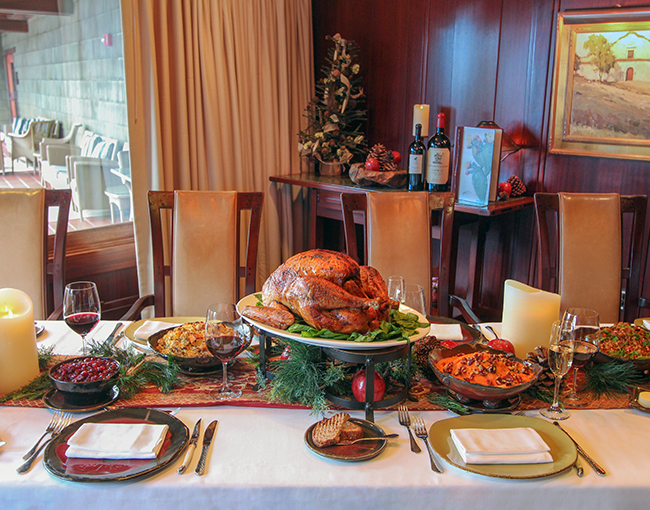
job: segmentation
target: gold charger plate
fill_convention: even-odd
[[[635,319],[634,323],[636,326],[644,328],[644,329],[648,329],[644,324],[643,322],[644,320],[649,322],[650,324],[650,317],[641,317],[643,318],[639,318]]]
[[[149,349],[148,343],[146,339],[144,340],[135,338],[135,332],[139,327],[143,325],[146,320],[152,321],[174,323],[178,324],[205,320],[205,317],[180,316],[176,317],[160,317],[148,319],[142,319],[131,323],[123,332],[128,340],[145,348]]]
[[[438,421],[431,426],[429,433],[429,438],[431,445],[441,458],[460,469],[477,474],[491,477],[511,479],[532,479],[555,475],[572,467],[577,457],[577,451],[574,443],[563,431],[553,426],[550,422],[536,418],[522,416],[489,414],[465,415],[464,416]],[[530,427],[537,431],[549,447],[553,462],[541,464],[520,464],[516,465],[496,464],[465,464],[455,447],[451,438],[450,430],[470,428],[493,429],[514,428],[518,427]]]
[[[309,449],[319,456],[336,460],[351,461],[358,461],[367,460],[376,457],[386,446],[387,440],[370,441],[347,445],[336,445],[322,448],[315,445],[313,441],[312,432],[317,423],[313,423],[305,433],[304,438],[305,443]],[[384,436],[385,434],[382,428],[371,422],[362,419],[350,418],[349,421],[357,424],[363,429],[364,437],[371,437]]]

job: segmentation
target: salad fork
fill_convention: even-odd
[[[48,439],[41,444],[38,448],[16,471],[20,474],[26,473],[31,467],[34,461],[42,449],[62,432],[72,421],[72,413],[64,413],[59,421],[58,420]]]
[[[416,436],[424,441],[429,453],[431,468],[434,472],[441,473],[443,472],[436,460],[434,452],[428,440],[428,433],[424,421],[421,417],[415,417],[414,420],[413,425]]]
[[[411,422],[410,416],[408,410],[406,406],[400,405],[398,408],[398,418],[401,425],[406,427],[409,435],[411,451],[415,453],[420,453],[421,451],[415,440],[413,436],[410,428]]]
[[[52,417],[44,433],[34,445],[23,457],[24,461],[25,460],[32,456],[37,449],[41,441],[49,434],[54,430],[59,421],[63,415],[63,411],[57,410]]]

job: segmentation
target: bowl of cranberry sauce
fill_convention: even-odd
[[[63,361],[53,366],[49,372],[49,376],[55,388],[63,394],[64,398],[70,402],[87,404],[100,401],[108,395],[118,380],[120,364],[114,359],[108,357],[84,356]]]

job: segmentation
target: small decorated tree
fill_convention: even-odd
[[[312,157],[322,162],[334,162],[349,163],[356,155],[361,158],[365,155],[366,139],[362,131],[367,113],[364,107],[364,93],[360,85],[359,64],[354,63],[358,53],[358,46],[352,41],[347,41],[338,34],[326,37],[336,45],[328,51],[327,64],[321,69],[325,76],[316,83],[316,95],[304,110],[308,123],[306,129],[299,132],[299,149],[301,156]]]

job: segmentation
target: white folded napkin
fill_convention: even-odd
[[[535,430],[531,428],[509,428],[505,429],[454,429],[450,431],[452,439],[458,451],[466,464],[522,464],[545,463],[553,461],[549,447]]]
[[[463,334],[462,329],[460,324],[431,324],[430,329],[430,335],[434,336],[439,340],[446,340],[463,341]]]
[[[66,452],[66,457],[73,458],[120,459],[151,459],[156,458],[163,444],[168,429],[168,425],[163,425],[139,423],[84,423],[68,440],[68,448]]]
[[[650,320],[645,319],[644,318],[642,322],[645,329],[650,330]]]
[[[152,335],[162,330],[178,326],[181,324],[159,321],[145,320],[143,324],[134,332],[134,338],[142,340],[146,340]]]

